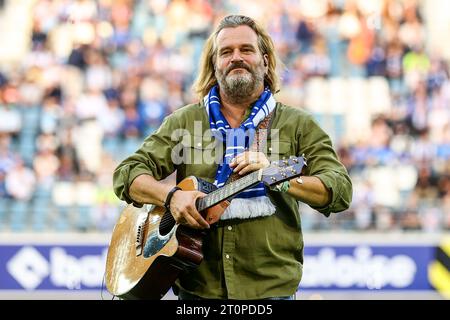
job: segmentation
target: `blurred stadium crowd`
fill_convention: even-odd
[[[354,182],[353,204],[349,210],[326,219],[304,206],[302,218],[305,230],[420,230],[432,232],[450,230],[450,87],[448,58],[427,47],[428,30],[420,2],[395,0],[366,1],[324,0],[243,1],[167,0],[76,0],[1,1],[0,15],[6,23],[16,21],[11,47],[24,42],[26,49],[22,55],[0,53],[0,231],[24,231],[111,231],[123,206],[112,192],[111,175],[118,162],[138,147],[145,136],[158,127],[164,117],[179,107],[197,100],[191,90],[203,44],[215,24],[226,14],[239,12],[253,16],[268,28],[284,66],[279,70],[284,84],[277,96],[280,101],[309,110],[330,135]]]

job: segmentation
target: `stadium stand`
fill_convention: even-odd
[[[202,46],[213,25],[225,14],[239,12],[252,15],[268,27],[284,65],[280,70],[284,84],[277,98],[286,103],[309,110],[330,135],[354,182],[354,199],[350,210],[327,219],[302,206],[302,219],[305,230],[370,230],[381,231],[418,230],[436,232],[450,229],[450,104],[449,55],[438,51],[427,39],[439,40],[434,33],[439,19],[428,21],[424,13],[431,12],[426,1],[340,1],[336,0],[306,1],[248,1],[162,0],[110,1],[102,0],[54,1],[40,0],[18,1],[8,0],[0,8],[0,42],[10,44],[0,47],[0,231],[111,232],[122,205],[111,191],[111,174],[118,162],[138,147],[144,137],[158,127],[164,117],[183,105],[197,100],[191,90]]]

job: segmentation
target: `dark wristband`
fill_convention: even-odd
[[[166,210],[170,211],[170,202],[173,196],[176,191],[181,190],[181,188],[177,186],[174,186],[169,192],[165,201],[164,206],[166,209]]]

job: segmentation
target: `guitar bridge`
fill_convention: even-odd
[[[136,252],[136,256],[138,256],[142,255],[143,251],[144,230],[144,229],[147,219],[147,215],[142,215],[140,220],[138,221],[136,233],[136,240],[135,244]]]

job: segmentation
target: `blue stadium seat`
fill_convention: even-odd
[[[27,165],[31,165],[33,161],[36,149],[35,140],[36,138],[35,134],[29,133],[24,133],[22,134],[21,135],[18,150],[22,158],[25,162]]]
[[[24,231],[27,227],[27,218],[29,214],[28,209],[29,211],[29,207],[27,202],[21,201],[12,201],[10,208],[10,227],[13,232],[20,232]]]
[[[121,161],[128,156],[133,153],[139,148],[142,143],[142,141],[138,138],[127,138],[122,141],[118,143],[117,148],[112,154],[114,159],[120,161]]]
[[[40,117],[41,107],[39,106],[33,106],[31,107],[21,107],[22,116],[23,122],[23,129],[27,128],[29,130],[37,130],[39,126],[40,122]]]
[[[346,132],[345,119],[345,115],[339,114],[318,113],[314,113],[313,116],[314,118],[325,131],[329,134],[331,139],[335,145],[343,138]]]
[[[71,207],[67,206],[58,206],[57,209],[57,214],[53,225],[51,226],[58,232],[65,232],[69,230],[71,226],[70,225],[70,219]]]
[[[42,198],[38,198],[33,201],[33,215],[31,220],[32,224],[32,229],[35,231],[42,232],[49,228],[48,219],[51,213],[52,209],[50,199]]]
[[[0,231],[4,229],[5,229],[8,224],[7,220],[10,203],[9,199],[4,198],[0,198]]]
[[[52,189],[38,184],[34,193],[34,199],[37,200],[42,200],[48,202],[50,201],[52,194]]]
[[[76,208],[77,212],[77,216],[75,224],[75,227],[80,231],[87,231],[91,228],[92,224],[91,217],[91,207],[86,205],[81,205]]]
[[[114,157],[115,159],[118,152],[120,145],[119,138],[117,137],[105,137],[102,142],[102,144],[104,151],[108,153]]]

